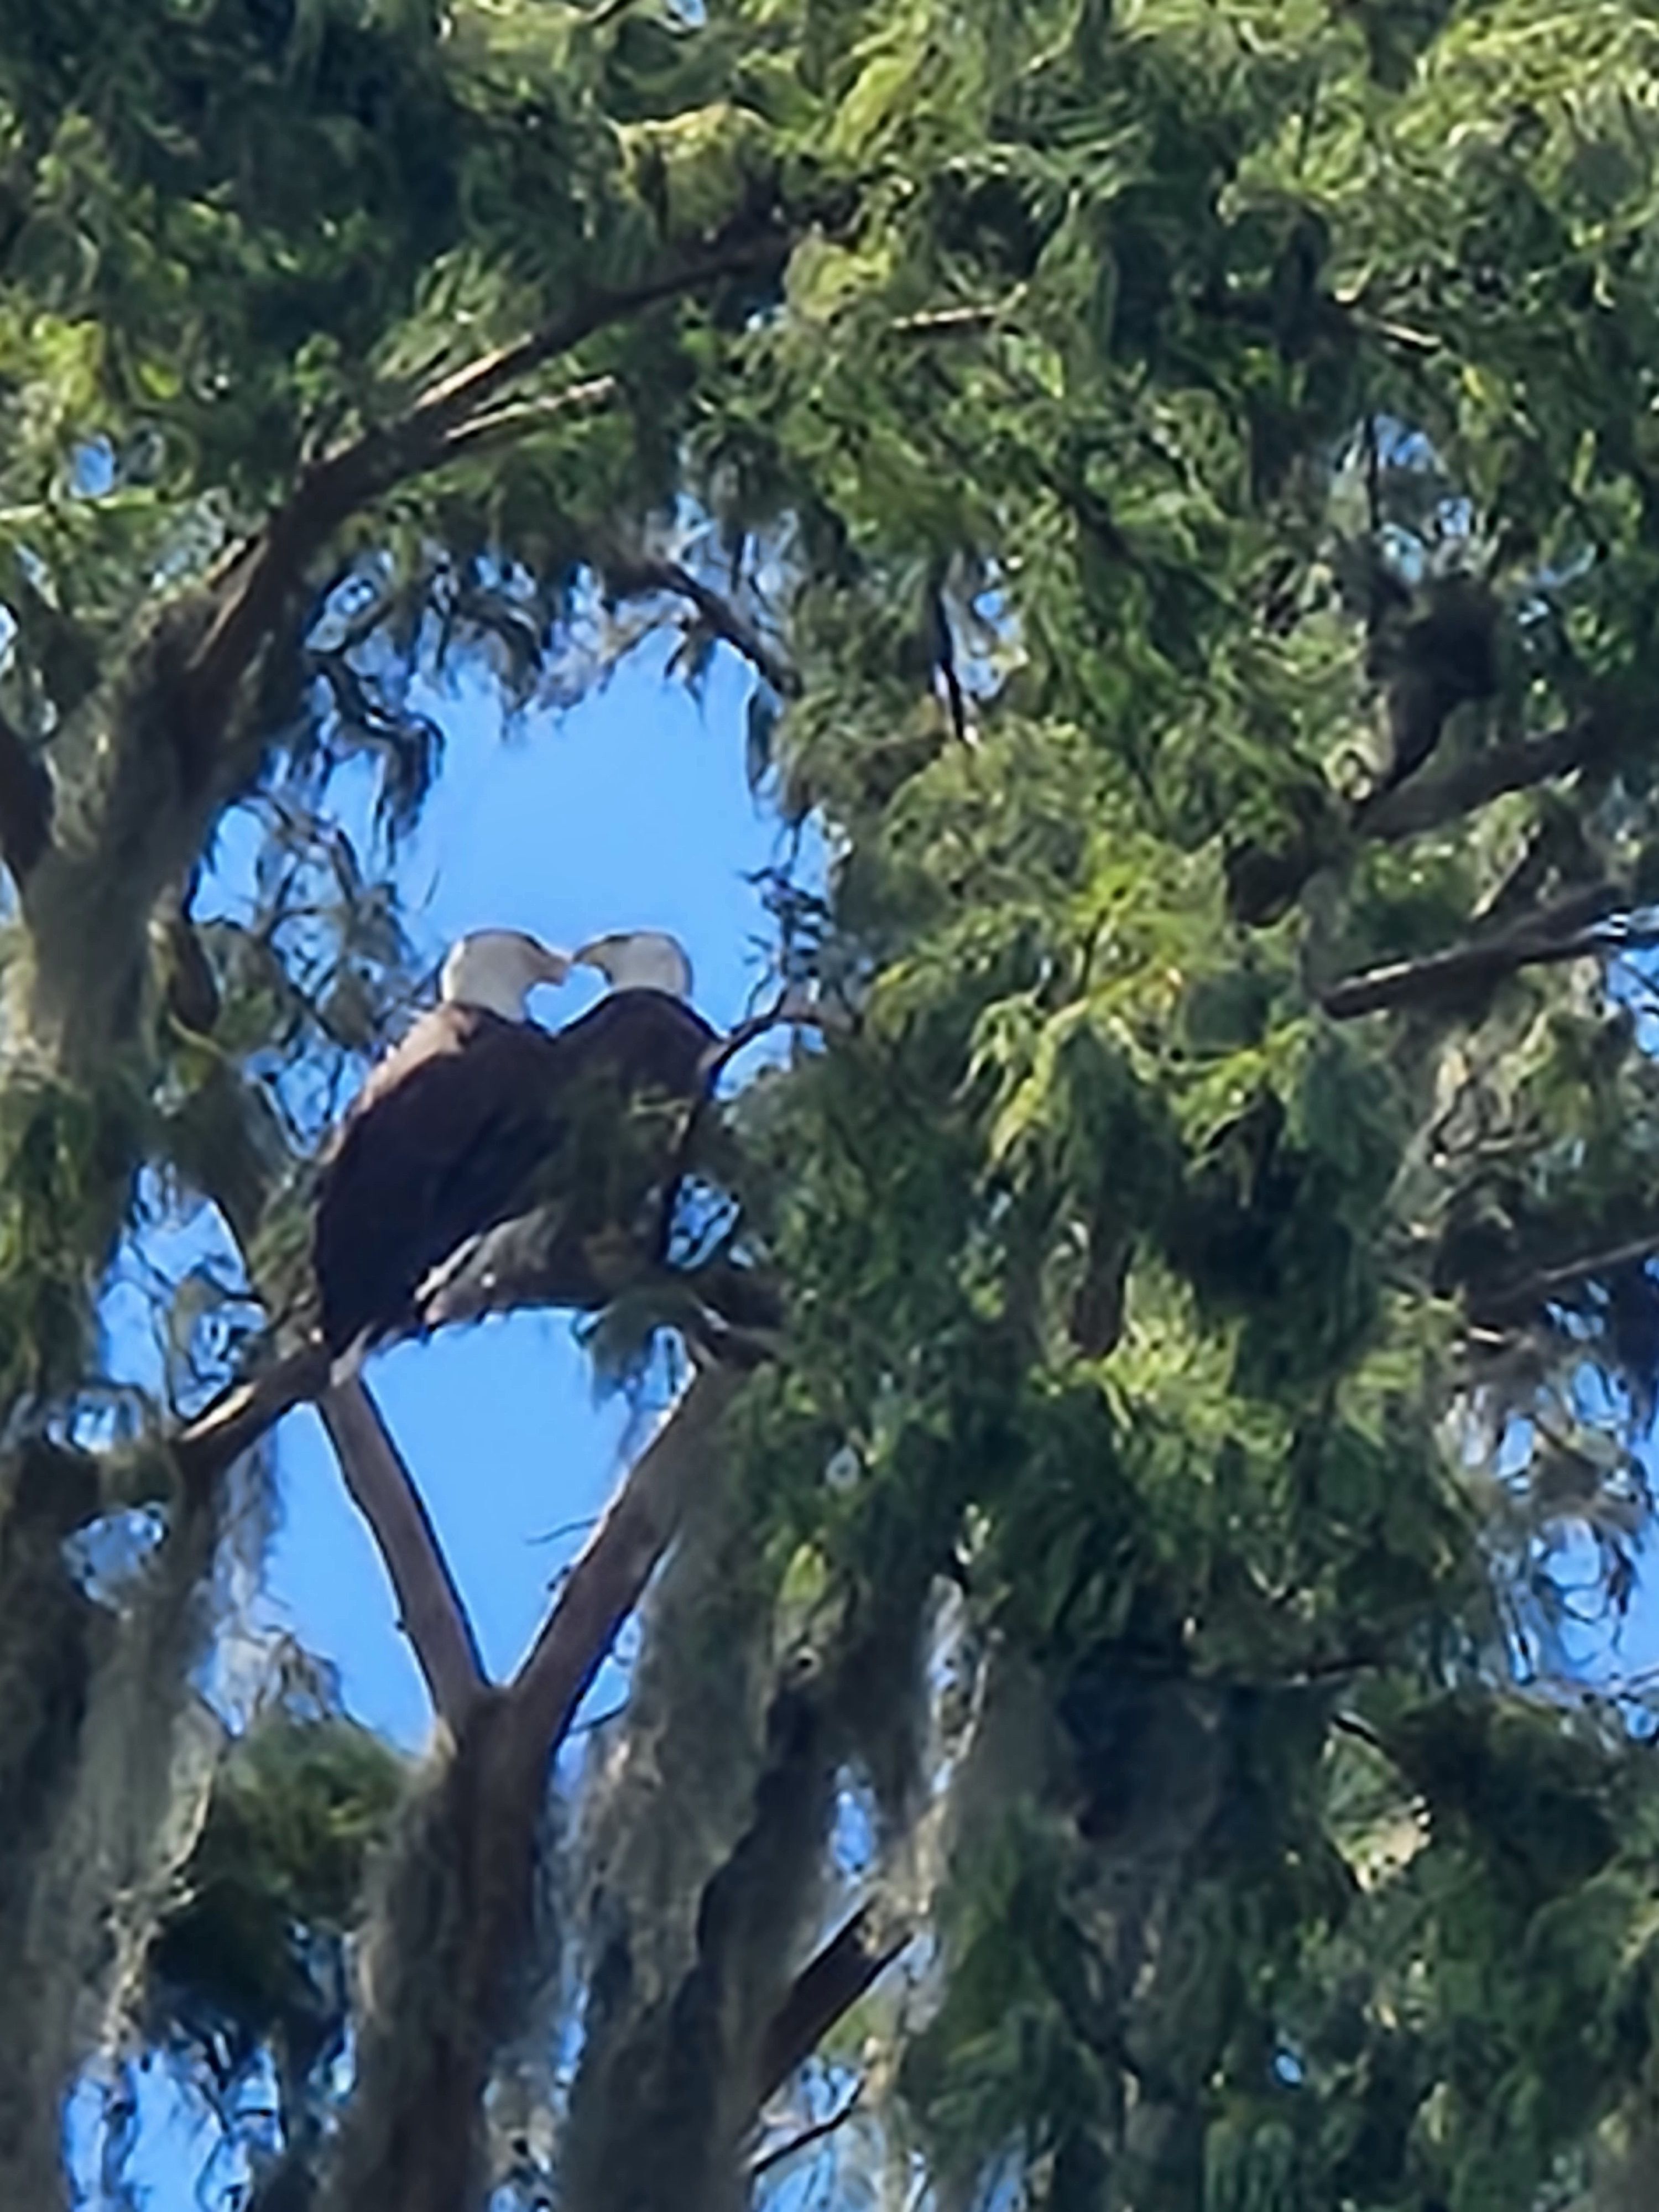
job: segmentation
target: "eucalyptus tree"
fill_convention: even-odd
[[[14,885],[0,1130],[0,1358],[6,1369],[0,2181],[20,2205],[52,2202],[62,2086],[147,1988],[151,2026],[273,2051],[287,2107],[264,2202],[460,2206],[500,2187],[579,2208],[729,2207],[799,2178],[855,2200],[1244,2211],[1636,2203],[1650,2193],[1655,1817],[1636,1696],[1572,1690],[1577,1603],[1628,1601],[1645,1522],[1659,1214],[1643,953],[1651,923],[1656,35],[1641,7],[1090,0],[943,7],[221,2],[100,15],[65,1],[0,10],[5,171],[0,847]],[[325,1718],[209,1757],[186,1685],[259,1424],[302,1388],[304,1160],[341,1075],[408,988],[395,908],[331,823],[333,771],[368,751],[395,830],[443,769],[410,683],[434,654],[465,654],[514,698],[603,663],[618,614],[753,664],[748,757],[786,818],[827,831],[828,886],[778,878],[779,969],[821,1033],[735,1101],[709,1151],[727,1242],[780,1285],[784,1329],[701,1376],[629,1479],[515,1684],[488,1686],[400,1461],[361,1390],[325,1403],[343,1466],[384,1545],[445,1728],[388,1825],[395,1777]],[[95,1317],[111,1257],[157,1182],[216,1208],[242,1268],[204,1355],[240,1372],[217,1403],[107,1418]],[[595,1738],[576,1803],[552,1818],[544,1774],[586,1673],[659,1564],[627,1712]],[[261,927],[194,927],[191,885],[228,807],[270,825]],[[142,1504],[163,1534],[112,1606],[74,1575],[64,1537]],[[350,2088],[324,2079],[341,2018],[299,1970],[352,1924],[368,1912]],[[317,1808],[299,1863],[253,1844]],[[609,1316],[613,1356],[667,1315]]]

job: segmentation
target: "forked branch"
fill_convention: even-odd
[[[173,1450],[185,1482],[192,1486],[208,1486],[260,1440],[289,1410],[318,1396],[327,1386],[330,1363],[327,1355],[319,1345],[306,1346],[283,1358],[254,1379],[229,1386],[201,1413],[185,1425],[173,1438]]]

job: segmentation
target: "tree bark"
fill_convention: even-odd
[[[517,2025],[525,1969],[532,1963],[537,1842],[549,1765],[586,1686],[675,1534],[690,1486],[708,1474],[720,1420],[742,1377],[719,1369],[697,1376],[629,1474],[568,1579],[520,1675],[506,1690],[485,1689],[470,1700],[393,1847],[364,1953],[356,2084],[321,2201],[326,2212],[384,2205],[405,2212],[474,2212],[487,2186],[482,2110],[492,2063]]]
[[[216,1495],[180,1492],[164,1542],[141,1568],[119,1613],[82,1590],[64,1559],[64,1539],[99,1509],[96,1468],[83,1456],[35,1444],[17,1455],[0,1497],[0,1773],[5,1777],[0,1861],[0,2203],[21,2212],[47,2212],[63,2203],[62,2103],[79,2059],[106,2035],[113,2008],[131,1995],[156,1904],[190,1849],[204,1804],[219,1734],[189,1689],[188,1672],[208,1630],[200,1595],[221,1525]]]
[[[349,1491],[373,1530],[398,1601],[400,1626],[410,1642],[439,1719],[459,1735],[485,1686],[484,1670],[472,1626],[418,1491],[367,1388],[356,1380],[328,1390],[319,1407]]]

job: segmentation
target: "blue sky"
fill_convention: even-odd
[[[504,739],[495,704],[469,685],[438,704],[448,738],[445,764],[423,827],[399,866],[412,929],[433,956],[465,929],[497,924],[525,927],[567,947],[605,928],[654,926],[672,930],[692,955],[698,1007],[721,1027],[740,1018],[764,974],[768,920],[746,875],[775,856],[778,830],[750,795],[744,772],[743,716],[751,679],[729,653],[719,653],[701,702],[662,674],[662,653],[646,650],[624,665],[605,689],[568,712],[531,716],[521,733]],[[421,1484],[494,1671],[511,1669],[546,1611],[551,1581],[580,1546],[637,1439],[623,1400],[599,1401],[567,1315],[523,1314],[390,1351],[372,1362],[367,1376]],[[428,1718],[424,1691],[395,1622],[384,1572],[366,1531],[344,1495],[318,1418],[308,1410],[289,1417],[276,1439],[283,1518],[270,1559],[265,1609],[337,1665],[347,1708],[409,1745],[422,1741]],[[587,1001],[594,982],[539,994],[538,1016],[561,1023]],[[595,1686],[599,1704],[616,1694],[616,1680]]]

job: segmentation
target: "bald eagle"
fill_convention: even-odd
[[[688,1003],[691,969],[680,946],[660,932],[600,937],[568,956],[519,933],[489,930],[461,939],[444,963],[439,1003],[373,1071],[327,1154],[318,1188],[313,1245],[324,1340],[331,1357],[349,1367],[376,1344],[486,1312],[526,1304],[594,1310],[664,1258],[689,1120],[711,1081],[720,1039]],[[538,983],[561,984],[575,964],[599,969],[612,987],[590,1011],[555,1033],[529,1020],[526,1000]]]

